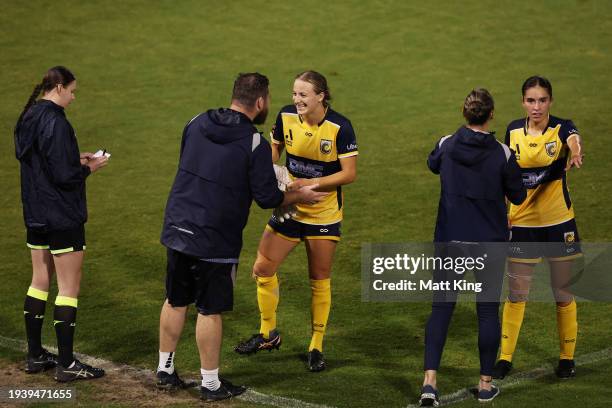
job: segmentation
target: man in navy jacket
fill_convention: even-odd
[[[174,354],[184,323],[188,304],[195,303],[198,313],[196,338],[200,354],[202,379],[201,398],[207,401],[221,400],[243,393],[247,388],[234,385],[218,376],[219,359],[222,337],[222,312],[231,311],[233,306],[233,288],[239,256],[242,246],[242,232],[247,222],[250,207],[253,200],[262,208],[273,208],[300,202],[317,202],[326,194],[313,191],[315,186],[285,193],[279,190],[273,166],[270,145],[253,125],[265,123],[270,101],[267,78],[259,73],[239,74],[234,84],[231,107],[203,112],[188,123],[183,132],[178,170],[167,203],[161,241],[167,247],[168,257],[166,284],[166,299],[160,316],[160,356],[157,374],[158,388],[186,387],[174,368]]]

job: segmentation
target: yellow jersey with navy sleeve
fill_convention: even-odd
[[[515,151],[516,158],[522,172],[523,183],[527,189],[527,198],[521,205],[510,205],[509,218],[512,226],[523,227],[542,227],[558,225],[574,218],[574,212],[567,184],[567,174],[565,170],[568,158],[568,152],[567,139],[574,134],[578,134],[578,130],[571,120],[565,120],[549,115],[549,121],[542,135],[527,135],[528,118],[513,121],[508,126],[505,139],[505,143]]]
[[[350,121],[345,117],[328,107],[322,121],[316,125],[311,126],[302,119],[293,105],[288,105],[281,109],[277,117],[275,126],[272,131],[272,143],[279,144],[284,144],[286,152],[286,166],[292,178],[318,178],[327,176],[341,171],[339,159],[358,155],[358,148],[354,131]],[[292,218],[306,224],[320,225],[336,223],[342,220],[343,212],[343,197],[341,188],[339,185],[336,190],[331,192],[321,202],[311,205],[297,204],[297,215]]]

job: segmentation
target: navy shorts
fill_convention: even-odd
[[[233,310],[233,288],[235,283],[237,268],[237,263],[220,263],[205,261],[168,248],[167,255],[166,294],[169,304],[175,307],[183,307],[195,303],[197,309],[200,314],[207,315],[219,314],[219,313]]]
[[[340,241],[341,231],[341,221],[333,224],[317,225],[302,223],[293,219],[289,219],[282,223],[280,222],[273,216],[266,225],[266,229],[290,241],[299,242],[306,239],[320,239],[336,241]]]
[[[51,231],[44,232],[33,228],[28,228],[27,231],[26,245],[31,249],[44,250],[49,250],[53,255],[57,255],[65,253],[82,251],[86,249],[84,224],[71,230]]]
[[[509,260],[514,262],[525,263],[541,263],[543,256],[553,261],[559,261],[570,260],[582,256],[580,241],[575,218],[563,223],[546,227],[512,227],[511,232],[511,241],[509,251]]]

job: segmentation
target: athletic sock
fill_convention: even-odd
[[[218,390],[221,384],[219,379],[218,374],[219,369],[210,370],[206,370],[201,367],[202,386],[212,391]]]
[[[325,332],[331,305],[331,290],[330,279],[314,280],[315,279],[310,279],[312,295],[311,305],[312,321],[312,338],[309,347],[309,351],[316,349],[322,352],[323,350],[323,339]]]
[[[573,360],[577,336],[577,330],[578,326],[577,321],[577,305],[574,299],[568,306],[557,306],[557,322],[560,346],[560,359],[566,359]]]
[[[279,301],[279,284],[276,274],[270,277],[256,277],[257,287],[257,297],[260,313],[260,333],[263,334],[264,338],[268,338],[270,331],[276,329],[276,312]]]
[[[503,313],[501,347],[500,358],[501,359],[511,362],[515,350],[524,316],[526,302],[512,302],[509,300],[505,301]]]
[[[175,370],[174,363],[175,352],[165,352],[159,351],[159,361],[158,365],[157,372],[161,372],[162,371],[168,374],[172,374]]]
[[[77,299],[64,296],[57,296],[55,303],[54,316],[54,325],[57,337],[58,351],[58,361],[61,366],[68,367],[74,362],[73,349],[73,342],[76,323],[77,305]]]
[[[28,355],[31,357],[36,357],[40,356],[42,352],[41,335],[45,312],[47,298],[49,293],[32,287],[29,287],[24,304],[24,315],[27,338],[28,346]]]

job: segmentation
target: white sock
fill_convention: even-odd
[[[157,370],[158,372],[163,371],[171,375],[175,370],[174,365],[174,352],[165,352],[159,351],[159,361]]]
[[[201,367],[202,385],[203,386],[212,391],[218,390],[221,384],[219,379],[218,374],[219,369],[210,370],[206,370]]]

